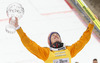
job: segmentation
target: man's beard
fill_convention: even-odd
[[[58,48],[63,47],[63,43],[62,43],[58,41],[56,42],[49,47]]]

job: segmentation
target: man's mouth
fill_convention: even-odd
[[[53,38],[56,39],[58,39],[58,37]]]

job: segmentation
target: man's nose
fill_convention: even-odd
[[[54,36],[57,38],[58,38],[56,35]]]

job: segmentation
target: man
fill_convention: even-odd
[[[23,44],[29,51],[40,59],[44,61],[46,63],[71,63],[71,58],[75,57],[77,53],[79,53],[88,42],[89,42],[91,35],[94,25],[95,24],[91,21],[89,24],[87,29],[83,34],[79,40],[70,46],[64,46],[64,45],[61,40],[59,33],[55,32],[50,33],[48,39],[48,43],[50,47],[51,48],[45,47],[41,47],[37,44],[35,44],[37,43],[28,38],[26,34],[24,33],[22,29],[18,24],[18,20],[16,17],[16,21],[14,25],[16,27],[17,33],[18,33]]]
[[[98,63],[97,59],[93,59],[93,63]]]

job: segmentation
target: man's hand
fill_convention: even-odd
[[[13,17],[9,19],[9,24],[11,24],[15,26],[16,29],[19,25],[18,24],[18,18],[14,17]]]
[[[93,25],[94,25],[94,23],[91,19],[90,23]]]
[[[90,23],[93,25],[95,25],[93,21],[91,19]],[[95,14],[96,19],[98,19],[98,18]]]

